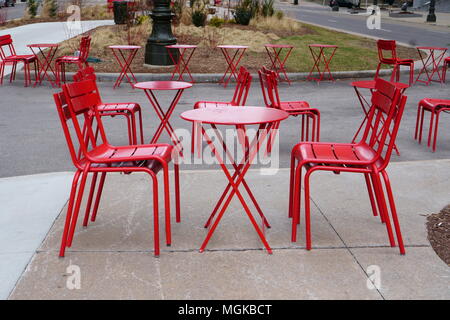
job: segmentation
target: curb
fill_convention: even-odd
[[[372,78],[375,76],[376,70],[363,70],[359,71],[344,71],[330,72],[335,80],[343,79],[362,78]],[[134,73],[138,82],[151,81],[164,81],[171,80],[171,73]],[[217,74],[219,73],[209,74],[197,74],[193,73],[192,75],[196,83],[219,83],[224,74]],[[96,73],[98,83],[99,82],[115,82],[119,75],[119,73]],[[286,73],[291,81],[306,81],[309,74],[308,72],[304,72],[300,73]],[[379,73],[380,76],[387,76],[391,74],[391,69],[382,69]],[[17,72],[15,79],[24,80],[24,72]],[[258,74],[254,73],[252,74],[252,82],[258,82],[259,78]],[[66,78],[71,80],[75,73],[73,72],[66,72]],[[405,69],[400,72],[402,74],[409,74],[409,69]],[[318,76],[318,73],[313,73],[314,78]],[[126,79],[123,79],[122,84],[126,83]],[[235,82],[234,77],[229,82]],[[415,67],[415,71],[421,69]],[[188,79],[188,75],[186,75],[186,80]],[[48,81],[44,81],[43,84],[47,82]]]

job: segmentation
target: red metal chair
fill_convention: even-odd
[[[420,144],[422,139],[423,123],[424,121],[425,111],[429,111],[431,115],[430,120],[430,125],[428,137],[428,147],[430,147],[433,128],[434,125],[434,129],[433,144],[432,149],[434,153],[436,150],[436,146],[438,131],[439,117],[441,112],[450,113],[450,100],[442,99],[437,99],[425,98],[420,101],[418,105],[416,125],[415,134],[415,138]]]
[[[292,149],[291,159],[289,217],[292,217],[292,241],[296,242],[297,225],[300,220],[300,205],[302,170],[306,168],[306,174],[304,179],[305,203],[306,249],[311,250],[310,211],[310,193],[309,178],[312,173],[318,170],[332,171],[337,174],[341,172],[351,172],[364,174],[374,217],[379,211],[381,220],[386,226],[391,246],[395,246],[391,225],[381,181],[380,173],[384,179],[393,221],[401,254],[405,253],[403,242],[391,187],[386,169],[390,159],[407,98],[392,84],[382,79],[377,79],[375,91],[372,96],[372,104],[363,136],[360,142],[347,144],[339,143],[301,142]],[[384,123],[382,119],[384,115]]]
[[[444,59],[443,72],[443,83],[445,83],[446,79],[446,74],[448,67],[450,64],[450,57],[448,57]]]
[[[87,226],[88,220],[95,221],[107,172],[120,172],[128,174],[134,172],[144,172],[149,174],[153,182],[154,244],[155,256],[159,255],[158,190],[157,172],[163,169],[165,205],[165,219],[166,241],[167,245],[171,245],[170,220],[170,205],[168,164],[172,159],[173,146],[166,144],[136,145],[116,147],[109,144],[101,121],[100,113],[96,107],[100,101],[95,81],[87,80],[80,82],[63,85],[63,93],[54,93],[54,98],[60,118],[72,160],[77,170],[73,180],[61,245],[59,256],[64,256],[66,247],[71,246],[86,182],[89,173],[93,173],[90,190],[83,222],[83,226]],[[175,160],[174,167],[176,207],[176,221],[180,222],[179,171],[178,165]],[[93,130],[93,122],[97,122],[100,132],[101,143],[97,143]],[[96,194],[95,201],[91,215],[92,201],[95,193],[97,176],[101,172],[100,182]],[[72,124],[73,130],[69,129],[69,119]],[[78,188],[78,181],[81,174],[81,181]],[[79,121],[83,122],[82,128]]]
[[[301,141],[308,141],[310,135],[309,133],[310,121],[312,122],[311,131],[311,141],[319,141],[320,137],[320,113],[319,109],[311,108],[307,101],[280,101],[278,90],[278,81],[276,72],[267,69],[264,67],[258,72],[262,91],[265,105],[268,107],[277,108],[287,112],[292,116],[302,115]],[[268,139],[270,142],[268,145],[268,150],[270,153],[271,146],[273,143],[275,136],[270,133]],[[277,124],[274,129],[275,130],[279,128],[279,124]]]
[[[376,71],[375,78],[376,79],[378,78],[379,72],[382,64],[389,65],[393,65],[393,71],[390,80],[392,83],[394,80],[399,83],[400,75],[400,66],[406,65],[410,67],[410,74],[409,85],[412,86],[414,79],[414,59],[398,59],[396,52],[396,40],[378,40],[377,44],[379,59],[379,63]],[[384,55],[386,51],[387,55]]]
[[[140,139],[140,143],[144,144],[143,130],[141,108],[138,103],[128,102],[130,103],[102,103],[97,106],[101,117],[107,116],[114,117],[119,115],[125,117],[127,121],[129,144],[138,144],[137,140],[136,125],[136,114],[137,112],[139,117]],[[79,82],[85,80],[91,80],[96,81],[96,77],[95,72],[93,67],[87,67],[80,70],[75,74],[73,78],[75,82]],[[97,137],[98,132],[96,132]]]
[[[210,108],[228,106],[245,106],[252,80],[252,77],[248,70],[245,67],[241,66],[239,72],[234,93],[232,98],[230,102],[210,101],[199,101],[194,104],[194,109],[203,108]],[[191,153],[194,153],[195,147],[195,140],[197,140],[198,146],[199,148],[201,145],[202,134],[194,123],[192,126],[191,149]]]
[[[79,69],[82,69],[84,64],[86,68],[88,65],[87,60],[89,53],[91,40],[90,36],[83,36],[80,41],[79,54],[78,56],[64,56],[57,58],[55,62],[56,76],[56,83],[61,86],[61,81],[65,83],[66,82],[65,71],[65,64],[77,64]]]
[[[38,68],[36,56],[32,54],[30,55],[17,55],[14,47],[13,42],[10,34],[6,35],[0,36],[0,84],[3,84],[3,79],[6,65],[12,65],[12,68],[10,76],[10,82],[15,79],[17,66],[18,63],[24,63],[24,83],[25,87],[31,84],[31,79],[30,64],[33,63],[35,72],[35,81],[38,81]]]

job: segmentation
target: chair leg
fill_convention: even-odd
[[[73,214],[69,232],[67,242],[67,247],[71,247],[75,230],[78,216],[83,195],[85,185],[88,174],[89,166],[86,166],[86,169],[83,171],[79,189]]]
[[[377,67],[376,72],[374,78],[375,79],[379,78],[378,77],[381,66],[381,63],[379,63]]]
[[[366,184],[368,191],[369,196],[373,214],[373,216],[378,216],[377,209],[373,193],[372,185],[370,179],[369,174],[365,173],[364,175]]]
[[[158,183],[156,175],[152,171],[148,171],[152,179],[153,183],[153,205],[154,235],[154,254],[157,258],[160,254],[159,235],[159,218],[158,214],[159,210],[158,205]]]
[[[391,247],[395,247],[395,242],[393,236],[392,230],[389,217],[387,212],[387,208],[385,200],[383,188],[382,187],[380,178],[378,173],[373,173],[375,174],[371,174],[374,186],[375,194],[377,199],[378,207],[380,211],[380,215],[383,215]]]
[[[289,202],[288,217],[291,218],[292,218],[293,214],[293,196],[294,182],[295,164],[296,164],[295,157],[291,154],[290,173],[289,193]]]
[[[100,181],[99,186],[97,190],[96,199],[94,205],[93,212],[91,218],[91,222],[94,222],[96,219],[97,214],[99,206],[102,193],[105,180],[106,176],[106,172],[102,172],[100,179]]]
[[[297,233],[297,226],[299,223],[300,218],[301,192],[301,178],[302,180],[301,173],[302,168],[301,164],[298,164],[295,170],[294,184],[293,189],[293,201],[292,224],[292,228],[291,241],[296,243],[297,239],[296,240]]]
[[[421,110],[422,106],[421,108],[420,102],[417,108],[416,124],[415,129],[414,139],[417,140],[418,136],[419,123]]]
[[[422,107],[421,112],[421,117],[419,129],[419,141],[418,139],[419,144],[421,144],[423,128],[423,125],[425,113],[425,108]]]
[[[305,218],[306,240],[306,248],[307,250],[311,250],[312,244],[311,236],[310,207],[310,183],[309,179],[312,172],[311,170],[308,170],[305,175],[304,181],[305,197]]]
[[[431,114],[430,121],[430,125],[428,137],[428,141],[427,146],[430,147],[431,143],[432,134],[433,128],[434,112],[434,110],[430,112]]]
[[[440,112],[439,109],[436,113],[435,123],[434,134],[433,140],[432,151],[435,152],[436,150],[436,145],[438,133],[438,128]]]
[[[395,202],[393,196],[392,190],[387,172],[384,170],[380,173],[382,173],[386,188],[387,194],[388,194],[389,204],[391,210],[394,226],[396,233],[397,239],[399,246],[400,253],[403,255],[405,254],[405,250],[399,223],[396,209]]]
[[[89,195],[86,207],[85,214],[83,222],[83,227],[87,227],[90,213],[92,202],[96,186],[97,177],[98,173],[96,171],[93,175],[91,182],[91,185]]]
[[[66,216],[65,224],[60,247],[59,257],[64,257],[68,232],[69,231],[70,223],[72,215],[72,212],[74,201],[77,191],[78,182],[81,171],[79,169],[75,174],[72,183],[71,191],[70,194]]]
[[[174,165],[175,189],[176,207],[176,221],[178,224],[181,220],[180,211],[180,192],[179,173],[179,166],[176,162]]]
[[[169,175],[167,163],[164,163],[163,166],[164,191],[165,207],[165,221],[166,241],[166,245],[169,246],[171,245],[171,231],[170,210],[170,198],[169,179]]]
[[[140,134],[141,144],[144,144],[145,143],[144,140],[143,126],[142,119],[142,113],[140,108],[138,111],[139,120]]]

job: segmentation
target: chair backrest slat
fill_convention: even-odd
[[[277,73],[264,67],[258,71],[264,102],[267,107],[279,108],[281,103],[278,91],[278,86]]]
[[[89,66],[79,70],[77,72],[73,77],[74,82],[80,82],[86,80],[94,80],[95,82],[96,78],[95,71],[93,67]]]
[[[101,144],[108,144],[104,129],[98,113],[97,107],[100,102],[101,101],[96,83],[92,80],[84,80],[84,81],[65,84],[62,87],[72,122],[79,142],[81,154],[86,157],[91,149],[97,146],[96,134],[94,133],[93,126],[94,120],[97,124],[101,139]],[[84,116],[83,127],[81,130],[81,127],[78,118],[78,116]]]
[[[397,61],[396,48],[396,41],[394,40],[379,40],[378,39],[377,44],[379,59],[381,63],[390,64],[394,63]],[[389,55],[384,55],[387,53]]]
[[[377,79],[374,92],[371,99],[372,105],[368,116],[364,133],[361,141],[367,144],[376,152],[379,157],[383,158],[385,166],[389,162],[395,142],[401,120],[406,102],[407,97],[402,95],[400,89],[397,89],[394,84],[382,79]]]
[[[236,86],[233,97],[231,101],[232,106],[233,105],[240,106],[245,105],[249,92],[251,84],[252,78],[251,74],[249,72],[245,67],[241,66],[239,72]]]
[[[11,36],[12,35],[7,34],[7,35],[0,36],[0,59],[3,60],[7,57],[11,55],[16,55],[16,53]],[[9,52],[6,52],[5,49],[7,47]]]
[[[88,58],[89,54],[91,41],[91,37],[89,36],[85,36],[81,38],[79,52],[80,53],[79,57],[82,63],[85,63]]]

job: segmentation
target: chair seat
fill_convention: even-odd
[[[31,62],[36,60],[36,56],[34,55],[13,55],[5,57],[4,61],[7,62],[24,61]]]
[[[424,98],[426,99],[422,99],[419,103],[422,107],[430,111],[434,111],[436,108],[449,107],[450,109],[450,100],[446,99],[440,99]]]
[[[201,108],[207,108],[224,107],[231,106],[233,105],[229,102],[225,102],[207,101],[199,101],[194,105],[194,109]]]
[[[140,108],[139,104],[135,103],[109,103],[105,104],[101,104],[97,107],[100,112],[123,112],[125,111],[133,113],[138,111],[141,109]]]
[[[74,62],[74,63],[79,61],[80,59],[79,57],[75,56],[61,56],[63,57],[58,57],[56,60],[56,62]]]
[[[297,145],[292,149],[293,155],[296,159],[305,163],[309,163],[311,166],[324,164],[328,165],[345,166],[343,165],[367,167],[365,165],[359,165],[356,163],[362,161],[366,162],[375,160],[376,155],[375,151],[365,143],[355,144],[323,143],[312,142],[314,143],[305,142]],[[381,165],[381,160],[378,161],[377,166]]]
[[[310,108],[310,105],[305,101],[284,101],[280,103],[280,109],[289,113],[300,112]]]
[[[400,64],[414,64],[414,60],[412,59],[397,59],[397,63]]]
[[[171,161],[173,147],[169,145],[142,145],[136,146],[114,147],[108,146],[103,144],[94,149],[89,152],[89,156],[93,158],[94,160],[90,167],[96,168],[113,167],[113,168],[130,167],[146,167],[157,173],[162,167],[161,163],[157,160],[153,159],[147,159],[156,156],[161,157],[163,161],[167,162],[167,163]],[[83,168],[86,162],[86,159],[82,159],[80,162]]]

